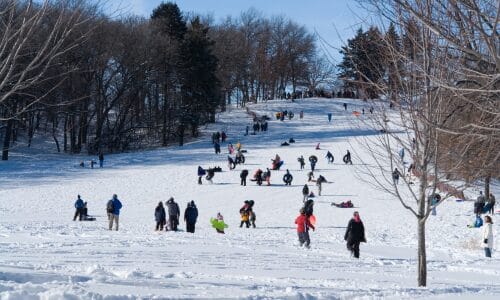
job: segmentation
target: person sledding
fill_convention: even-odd
[[[228,166],[230,170],[231,170],[235,169],[236,165],[232,157],[230,156],[227,157],[228,162]]]
[[[310,165],[311,167],[311,171],[314,171],[315,169],[316,163],[317,165],[318,160],[317,156],[313,155],[312,154],[309,158]]]
[[[346,151],[348,152],[344,155],[343,160],[343,162],[346,164],[350,164],[352,165],[351,155],[349,150]]]
[[[285,141],[286,142],[281,143],[281,146],[289,146],[290,144],[289,143]]]
[[[211,168],[210,168],[206,170],[207,175],[206,175],[205,179],[210,183],[212,184],[213,182],[212,180],[215,174],[215,169]]]
[[[326,157],[328,161],[328,163],[333,163],[334,161],[334,157],[333,155],[329,150],[326,155]]]
[[[229,227],[227,226],[229,225],[225,224],[223,217],[219,211],[216,218],[211,218],[210,221],[212,225],[212,227],[214,227],[218,233],[225,234],[224,229]]]
[[[352,202],[350,201],[352,200],[347,200],[349,201],[338,203],[332,202],[331,205],[334,206],[341,208],[353,208],[354,206]]]
[[[206,175],[206,171],[200,166],[198,166],[198,172],[197,170],[198,180],[198,184],[202,185],[202,177]]]
[[[282,166],[284,162],[283,162],[278,154],[276,154],[274,159],[271,159],[272,163],[272,170],[279,170],[281,166]]]
[[[299,161],[300,167],[301,170],[304,169],[305,165],[305,160],[303,156],[301,154],[301,156],[297,158],[298,163]]]
[[[292,181],[293,181],[293,177],[290,173],[288,169],[287,168],[286,173],[283,177],[283,182],[284,180],[285,185],[291,185]]]
[[[311,228],[314,232],[315,228],[314,225],[310,223],[309,217],[306,215],[305,208],[301,208],[300,211],[300,215],[295,219],[295,223],[297,226],[297,231],[300,247],[305,246],[306,248],[310,248],[310,243],[309,228]]]
[[[88,209],[87,202],[84,202],[84,205],[82,209],[82,221],[95,221],[96,219],[97,218],[88,215]]]
[[[316,148],[315,146],[315,150],[320,150],[320,143],[317,143]]]
[[[252,178],[251,181],[256,181],[258,185],[262,185],[262,180],[263,172],[260,168],[256,170],[253,176],[253,180]]]
[[[480,215],[476,215],[476,217],[474,223],[472,224],[467,225],[467,227],[472,228],[481,228],[479,227],[483,226],[483,221]]]
[[[290,138],[288,142],[291,144],[296,142],[295,141],[293,138],[292,138]]]
[[[245,162],[245,158],[244,156],[240,150],[238,150],[235,157],[235,164],[244,164]]]

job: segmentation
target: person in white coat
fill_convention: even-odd
[[[485,251],[485,256],[491,258],[491,254],[493,247],[493,232],[492,227],[493,223],[491,217],[489,216],[485,216],[485,223],[483,227],[483,234],[481,244],[482,248],[483,246]]]

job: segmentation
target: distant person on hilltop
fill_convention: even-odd
[[[98,156],[99,162],[100,169],[101,168],[103,168],[104,156],[104,155],[102,151],[100,151]]]

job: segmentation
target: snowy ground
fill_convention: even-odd
[[[360,148],[357,136],[372,138],[378,133],[358,126],[356,117],[344,111],[340,100],[306,99],[293,103],[276,101],[251,106],[252,110],[272,116],[275,111],[286,109],[295,111],[295,119],[283,122],[272,120],[267,133],[243,137],[244,127],[252,122],[246,113],[238,110],[220,116],[217,124],[209,126],[206,130],[226,130],[232,143],[240,141],[248,152],[245,166],[251,173],[258,168],[270,167],[270,160],[277,152],[286,163],[281,171],[273,172],[270,186],[258,186],[251,181],[245,188],[239,185],[240,165],[233,171],[227,171],[225,147],[222,155],[214,155],[208,136],[183,147],[106,156],[105,169],[81,169],[77,167],[79,160],[86,157],[51,154],[53,146],[41,154],[35,150],[17,149],[9,162],[0,162],[0,299],[100,299],[173,298],[322,299],[423,298],[498,299],[500,295],[500,261],[497,253],[487,260],[479,246],[480,230],[465,227],[473,220],[472,203],[450,200],[438,207],[438,215],[428,220],[428,288],[416,288],[416,222],[400,203],[363,182],[358,168],[364,168],[354,154],[354,165],[344,165],[340,160],[346,149]],[[294,222],[302,203],[301,192],[308,171],[300,171],[296,158],[302,154],[306,158],[312,154],[319,156],[318,172],[334,183],[324,185],[323,196],[316,198],[317,230],[311,234],[312,246],[309,250],[298,247]],[[181,232],[154,232],[153,212],[158,201],[165,201],[174,196],[183,211],[188,201],[195,200],[200,213],[195,235]],[[361,245],[361,260],[351,259],[343,240],[346,225],[354,209],[358,210],[365,225],[368,243]],[[108,231],[104,205],[114,192],[124,204],[120,218],[120,232]],[[239,209],[247,198],[256,201],[257,229],[239,228]],[[78,193],[89,203],[89,213],[97,217],[97,222],[73,222],[73,204]],[[197,185],[196,169],[199,164],[205,167],[220,165],[225,172],[216,174],[213,185]],[[225,235],[217,234],[209,224],[209,219],[220,211],[229,225]],[[281,179],[287,167],[295,179],[291,187],[285,187]],[[329,203],[352,200],[356,207],[352,209],[334,208]],[[328,165],[324,156],[329,149],[335,156],[335,164]],[[298,142],[286,148],[278,145],[292,136]],[[359,111],[364,103],[348,100],[350,112],[355,106]],[[329,124],[325,114],[333,111],[334,121]],[[369,162],[369,155],[359,150],[357,154]],[[313,149],[317,142],[321,142],[322,151]],[[494,231],[499,232],[498,220],[494,220]],[[304,120],[298,120],[301,108],[305,114]]]

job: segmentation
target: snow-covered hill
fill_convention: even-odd
[[[472,203],[449,200],[438,207],[438,214],[428,220],[428,288],[416,288],[416,222],[398,201],[366,184],[361,171],[370,158],[356,137],[373,138],[378,132],[365,127],[352,114],[353,109],[361,110],[364,104],[355,100],[307,99],[294,102],[274,101],[249,106],[252,111],[272,117],[268,132],[244,136],[245,127],[252,124],[246,111],[235,109],[219,116],[217,123],[208,127],[204,138],[181,147],[106,156],[104,169],[80,169],[76,163],[89,157],[32,154],[19,149],[8,163],[0,162],[0,299],[30,299],[213,298],[284,299],[389,298],[394,299],[465,298],[498,299],[500,295],[500,261],[497,253],[487,260],[479,246],[480,230],[466,228],[473,220]],[[301,188],[307,181],[308,164],[302,172],[296,158],[302,154],[306,159],[312,154],[319,156],[316,175],[324,175],[331,183],[324,185],[322,196],[316,198],[317,231],[311,233],[311,249],[299,248],[294,221],[302,204]],[[154,232],[154,209],[159,201],[165,201],[172,195],[184,211],[187,201],[195,200],[200,213],[195,234],[180,232]],[[216,130],[226,130],[233,145],[239,141],[247,151],[245,165],[228,172],[227,151],[224,143],[221,156],[214,154],[209,134]],[[354,210],[358,210],[365,225],[368,243],[361,245],[361,259],[351,258],[343,239],[346,225]],[[258,186],[250,180],[246,188],[240,185],[239,172],[246,167],[252,175],[255,169],[269,167],[276,153],[285,161],[282,171],[272,171],[271,186]],[[119,232],[107,230],[106,203],[115,192],[123,203]],[[247,199],[254,199],[258,228],[239,228],[239,209]],[[89,214],[97,216],[96,222],[72,222],[77,193],[89,204]],[[225,172],[215,174],[214,184],[197,185],[197,165],[205,167],[221,166]],[[229,225],[225,235],[215,233],[208,220],[220,211]],[[274,112],[291,109],[296,115],[292,120],[275,121]],[[344,209],[333,207],[330,203],[352,200],[356,208]],[[295,178],[291,186],[285,186],[281,179],[287,168]],[[348,148],[353,152],[353,165],[346,165],[340,160]],[[335,155],[335,164],[327,164],[325,156],[327,149]],[[279,145],[292,136],[297,142],[285,148]],[[328,122],[326,112],[333,112],[333,122]],[[500,227],[494,218],[494,231],[499,232]],[[343,111],[342,102],[348,102],[348,111]],[[299,119],[299,110],[304,110],[304,119]],[[319,141],[322,150],[314,150]],[[309,185],[316,194],[317,187]]]

